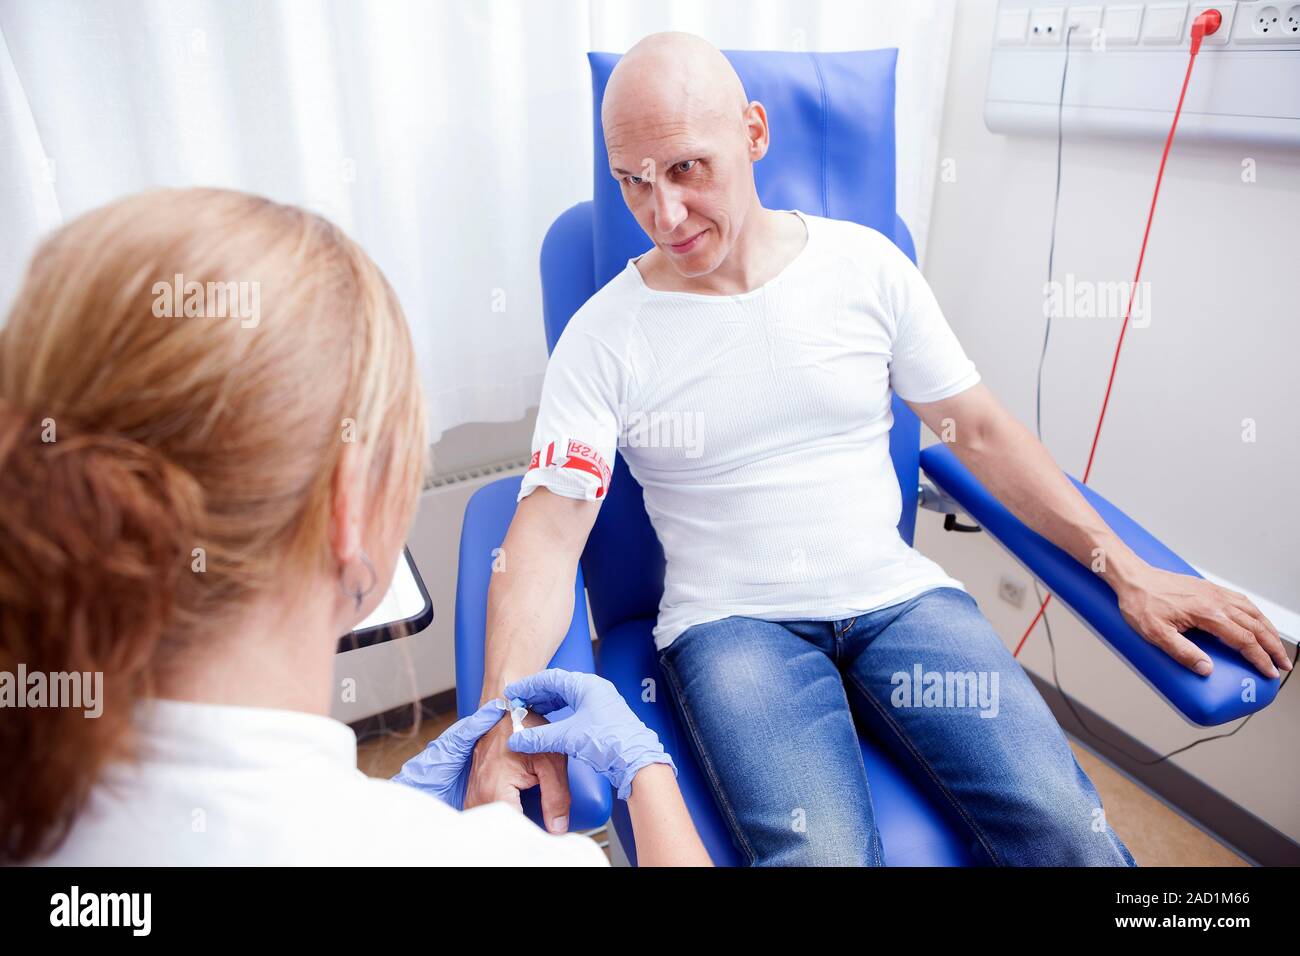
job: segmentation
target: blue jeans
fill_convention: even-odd
[[[966,591],[942,586],[895,605],[845,620],[772,622],[735,616],[688,629],[659,654],[660,666],[687,737],[736,844],[753,865],[882,865],[884,852],[877,828],[855,720],[916,765],[968,831],[984,865],[1134,866],[1133,857],[1106,821],[1097,792],[1075,758],[1063,733],[1041,696]],[[791,826],[794,812],[803,813],[804,827]]]

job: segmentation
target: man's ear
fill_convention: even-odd
[[[340,565],[347,566],[358,558],[362,550],[362,536],[365,511],[366,476],[359,448],[355,443],[345,443],[332,477],[332,494],[330,528],[330,541],[333,557]]]
[[[752,101],[745,110],[744,120],[749,149],[749,158],[751,162],[756,162],[762,159],[767,153],[770,143],[770,132],[765,107],[758,101]]]

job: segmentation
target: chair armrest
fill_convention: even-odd
[[[514,514],[522,476],[513,476],[492,482],[475,491],[468,502],[461,531],[455,613],[455,646],[457,713],[463,717],[477,710],[483,680],[488,590],[495,560]],[[608,783],[585,764],[569,760],[568,772],[571,797],[570,830],[580,830],[601,826],[608,820],[613,797]],[[595,672],[582,575],[579,568],[574,585],[574,612],[568,631],[548,666],[590,673]],[[524,812],[540,825],[540,810],[536,787],[524,793]]]
[[[1117,597],[1105,580],[1020,521],[979,482],[944,443],[925,448],[920,455],[921,467],[942,491],[959,503],[960,507],[1130,665],[1141,678],[1190,722],[1203,726],[1221,724],[1262,709],[1274,700],[1281,680],[1264,677],[1239,654],[1212,635],[1196,628],[1185,633],[1213,660],[1213,674],[1203,678],[1182,666],[1135,631],[1120,613]],[[1110,528],[1149,564],[1167,571],[1201,577],[1190,565],[1094,490],[1067,475]]]

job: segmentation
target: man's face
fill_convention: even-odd
[[[741,116],[694,115],[689,110],[669,121],[639,115],[610,126],[605,135],[612,174],[619,180],[626,204],[640,225],[681,276],[692,277],[709,274],[726,259],[742,229],[753,193],[750,145]]]

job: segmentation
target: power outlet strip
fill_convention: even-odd
[[[985,124],[992,133],[1054,135],[1059,120],[1069,136],[1166,137],[1181,80],[1187,68],[1192,25],[1199,14],[1212,7],[1222,14],[1221,28],[1204,38],[1179,127],[1180,140],[1255,144],[1292,149],[1300,146],[1300,0],[1165,0],[1074,3],[1069,0],[998,0],[985,101]],[[1069,61],[1063,106],[1058,108],[1068,39]]]

